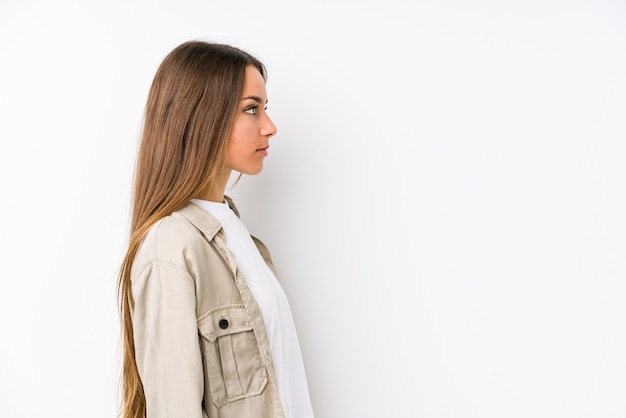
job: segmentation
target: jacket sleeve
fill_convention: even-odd
[[[136,360],[146,399],[147,418],[203,418],[202,404],[204,389],[203,367],[200,350],[196,314],[195,288],[193,279],[185,269],[174,264],[161,261],[155,261],[146,266],[133,283],[132,289],[135,302],[133,316],[133,325]]]

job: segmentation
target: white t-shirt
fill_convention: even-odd
[[[225,243],[237,260],[237,266],[244,277],[259,307],[263,317],[275,371],[277,387],[282,405],[287,418],[313,418],[313,414],[301,352],[295,326],[288,301],[280,284],[265,262],[242,221],[230,208],[226,202],[223,203],[194,199],[191,201],[215,217],[221,224],[225,234]]]

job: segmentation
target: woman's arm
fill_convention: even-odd
[[[171,262],[155,261],[146,266],[133,283],[132,289],[135,302],[133,317],[135,352],[138,368],[146,398],[147,418],[203,418],[202,405],[204,389],[203,369],[199,343],[196,314],[196,305],[194,281],[187,271]]]

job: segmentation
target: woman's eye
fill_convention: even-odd
[[[251,115],[256,115],[257,110],[258,106],[256,104],[255,106],[251,106],[245,109],[244,108],[244,113],[245,112]]]

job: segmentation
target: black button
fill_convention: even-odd
[[[229,324],[228,320],[224,319],[221,319],[219,322],[219,327],[222,329],[227,329],[229,325]]]

